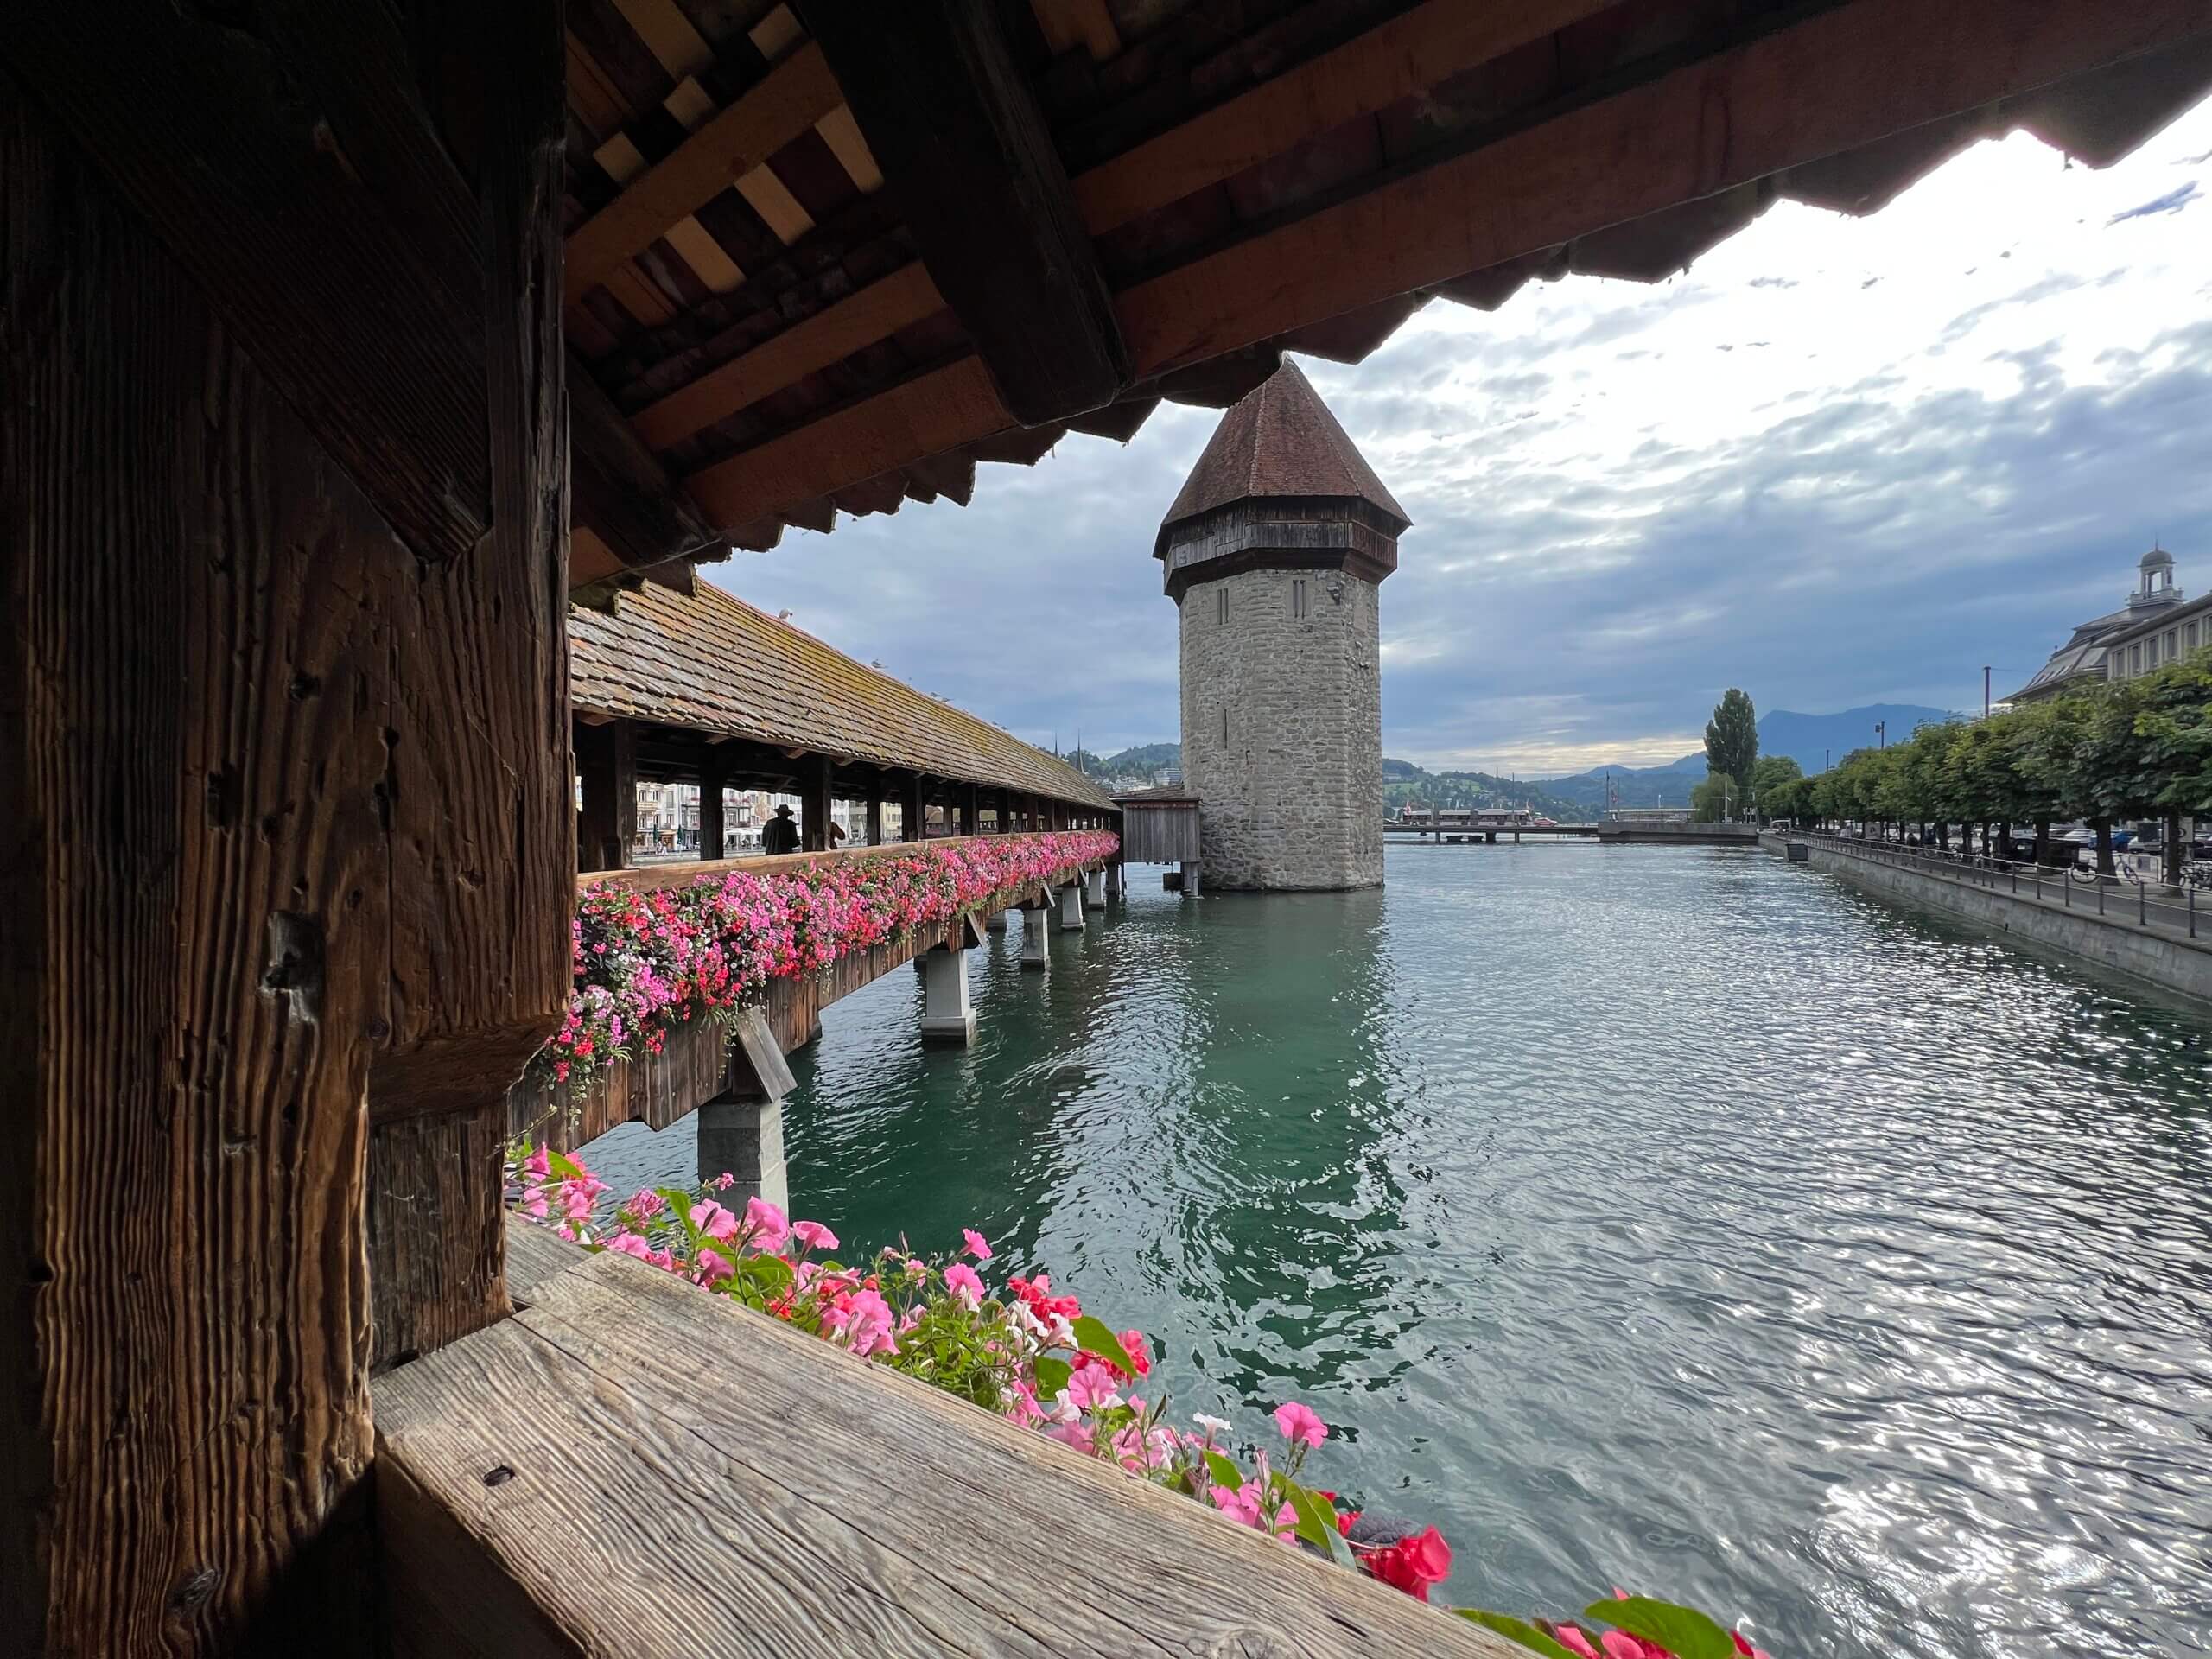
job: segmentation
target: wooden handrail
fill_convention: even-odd
[[[579,893],[594,887],[611,887],[636,891],[689,885],[700,877],[745,873],[764,874],[810,867],[830,866],[942,848],[995,842],[1022,836],[1111,832],[1084,830],[1012,831],[997,834],[934,837],[920,842],[900,842],[819,851],[709,861],[675,861],[579,874],[576,883]]]

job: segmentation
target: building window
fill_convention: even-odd
[[[1291,604],[1292,613],[1294,619],[1304,619],[1308,613],[1307,585],[1306,579],[1294,578],[1292,584]]]
[[[1225,585],[1217,590],[1217,623],[1225,625],[1229,619],[1229,594]]]
[[[2169,663],[2175,661],[2178,656],[2177,631],[2169,629],[2164,637],[2163,659]]]
[[[2192,653],[2196,650],[2198,643],[2198,625],[2193,621],[2187,626],[2185,632],[2186,649]]]
[[[2140,643],[2130,646],[2129,656],[2128,674],[2132,676],[2141,673],[2143,667],[2143,653]]]

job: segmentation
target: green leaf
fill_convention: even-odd
[[[1454,1609],[1457,1616],[1489,1629],[1548,1659],[1577,1659],[1572,1651],[1526,1621],[1510,1616],[1478,1609]]]
[[[1656,1643],[1681,1659],[1735,1659],[1736,1649],[1728,1632],[1704,1613],[1686,1607],[1644,1597],[1596,1601],[1584,1611],[1586,1618],[1608,1621],[1624,1631]]]
[[[1241,1489],[1244,1480],[1242,1472],[1233,1461],[1220,1452],[1209,1448],[1205,1452],[1205,1459],[1212,1483],[1235,1491]]]
[[[1351,1567],[1355,1563],[1338,1530],[1334,1506],[1320,1496],[1287,1479],[1281,1483],[1283,1493],[1297,1517],[1296,1535],[1321,1551],[1339,1566]]]
[[[580,1166],[564,1154],[548,1148],[548,1161],[550,1169],[564,1179],[581,1179],[583,1173]]]
[[[1071,1368],[1069,1363],[1055,1357],[1047,1355],[1037,1358],[1033,1367],[1037,1392],[1040,1402],[1051,1402],[1067,1386],[1071,1376]]]
[[[1080,1348],[1096,1354],[1120,1369],[1125,1376],[1134,1378],[1137,1374],[1137,1369],[1116,1333],[1096,1317],[1083,1314],[1072,1321],[1073,1333]]]

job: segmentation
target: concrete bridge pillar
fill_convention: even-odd
[[[1089,873],[1085,885],[1085,906],[1087,909],[1103,910],[1106,906],[1106,870],[1103,868]]]
[[[1126,892],[1126,875],[1124,865],[1117,859],[1107,867],[1105,874],[1108,893],[1117,897],[1123,896]]]
[[[1004,909],[992,911],[986,918],[985,926],[988,933],[1004,934],[1007,930],[1007,911]]]
[[[729,1064],[728,1085],[722,1095],[698,1109],[697,1167],[702,1183],[729,1173],[735,1183],[720,1201],[741,1213],[747,1200],[755,1196],[787,1211],[790,1197],[785,1157],[782,1099],[795,1084],[779,1044],[760,1008],[746,1009],[739,1019]]]
[[[1062,930],[1081,931],[1084,926],[1083,880],[1079,876],[1059,891],[1059,923]]]
[[[937,946],[924,955],[924,1003],[919,1031],[925,1042],[965,1046],[973,1041],[976,1018],[969,1001],[965,950]]]
[[[1200,886],[1200,865],[1196,861],[1187,861],[1180,864],[1181,890],[1185,897],[1198,897]]]
[[[1049,970],[1050,960],[1046,931],[1049,921],[1049,907],[1041,902],[1033,907],[1024,907],[1020,962],[1023,970],[1042,973]]]

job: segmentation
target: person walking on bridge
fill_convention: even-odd
[[[795,853],[799,849],[800,834],[789,804],[781,804],[764,827],[762,841],[764,855],[777,855]]]

